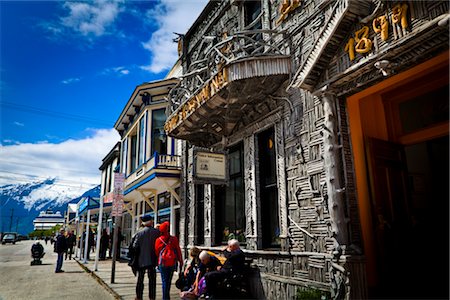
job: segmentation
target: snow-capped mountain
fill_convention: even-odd
[[[42,210],[51,209],[54,211],[60,211],[63,216],[68,204],[76,198],[80,198],[84,196],[99,197],[100,193],[100,186],[90,185],[79,185],[69,184],[57,178],[43,180],[22,184],[13,184],[0,187],[0,193],[1,231],[17,231],[23,234],[27,234],[33,230],[33,220]]]

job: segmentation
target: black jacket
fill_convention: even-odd
[[[54,248],[54,252],[59,253],[64,253],[67,249],[67,244],[66,239],[64,235],[61,234],[57,236]]]

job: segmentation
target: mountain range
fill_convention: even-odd
[[[27,234],[33,231],[33,220],[38,216],[40,211],[51,209],[53,212],[60,211],[63,216],[67,208],[68,203],[76,203],[84,196],[99,197],[100,193],[100,185],[93,185],[89,186],[85,185],[75,186],[57,178],[50,178],[42,181],[35,181],[27,183],[11,184],[0,187],[0,229],[2,232],[9,231],[19,232],[21,234]]]

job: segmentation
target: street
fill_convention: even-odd
[[[65,260],[62,269],[66,272],[55,274],[55,267],[57,256],[53,251],[53,246],[49,242],[46,246],[44,241],[40,241],[44,247],[45,255],[42,261],[43,265],[29,266],[32,260],[30,252],[31,246],[36,241],[21,241],[12,246],[12,244],[0,245],[0,300],[17,299],[78,299],[83,298],[83,300],[92,299],[114,299],[114,297],[91,276],[87,273],[73,260]]]

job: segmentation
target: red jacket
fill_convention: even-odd
[[[155,245],[155,252],[158,258],[159,254],[164,247],[165,246],[164,242],[169,245],[169,237],[170,239],[170,246],[175,252],[177,254],[178,262],[182,265],[183,263],[181,251],[177,237],[175,236],[165,235],[167,236],[161,236],[156,240]]]

